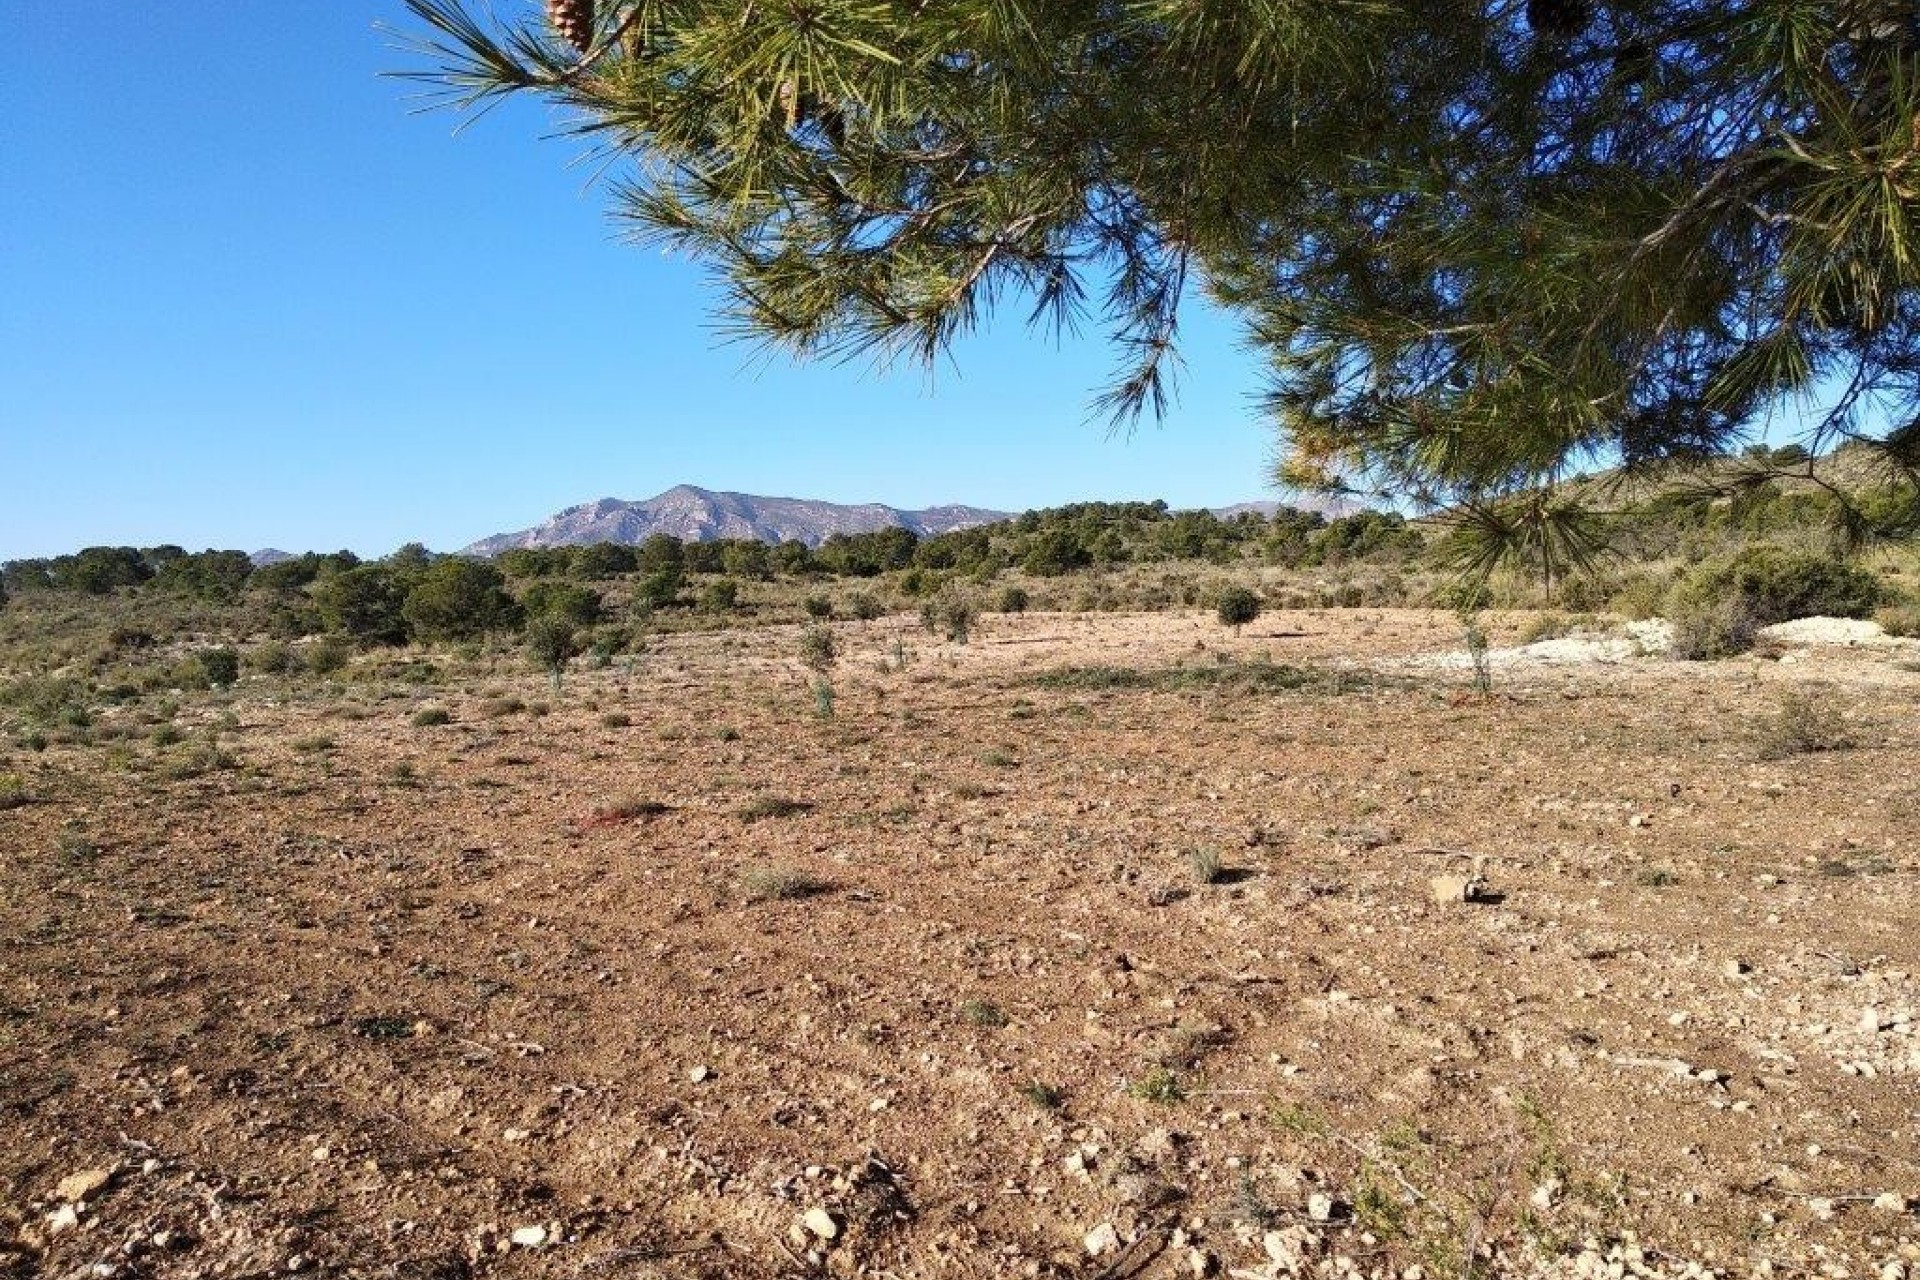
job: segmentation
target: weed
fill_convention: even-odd
[[[479,704],[478,713],[482,718],[489,719],[498,718],[526,710],[525,703],[517,697],[489,697]]]
[[[1156,1066],[1130,1085],[1128,1091],[1134,1097],[1156,1105],[1173,1105],[1184,1101],[1187,1095],[1178,1076],[1165,1066]]]
[[[1679,878],[1671,869],[1661,868],[1653,868],[1642,871],[1637,877],[1638,883],[1644,887],[1655,888],[1671,887],[1679,882]]]
[[[1030,1081],[1020,1089],[1021,1095],[1030,1103],[1041,1110],[1050,1112],[1059,1110],[1064,1105],[1064,1092],[1058,1087],[1044,1083],[1036,1079]]]
[[[982,764],[994,767],[1008,768],[1017,767],[1019,762],[1013,755],[1002,749],[994,748],[981,753],[979,759]]]
[[[295,752],[303,754],[313,754],[333,751],[337,746],[336,740],[328,735],[309,735],[294,739],[290,745]]]
[[[601,727],[612,729],[619,729],[631,727],[632,723],[631,715],[621,712],[610,712],[603,715],[600,720]]]
[[[1843,750],[1855,745],[1847,731],[1842,711],[1831,695],[1823,690],[1788,689],[1781,694],[1776,713],[1761,724],[1757,744],[1761,759],[1775,760],[1803,754]]]
[[[989,1002],[978,1000],[970,1000],[960,1005],[960,1014],[964,1020],[976,1026],[996,1028],[1008,1025],[1009,1020],[1005,1012],[996,1005]]]
[[[1305,1137],[1320,1137],[1329,1132],[1327,1121],[1320,1113],[1304,1105],[1282,1103],[1275,1106],[1269,1116],[1276,1127]]]
[[[798,900],[824,893],[829,887],[827,882],[809,872],[800,869],[782,866],[770,866],[751,869],[742,875],[741,881],[750,898],[757,900]]]
[[[1189,851],[1188,860],[1194,880],[1201,885],[1213,885],[1220,881],[1224,872],[1223,856],[1218,848],[1213,846],[1199,846]]]
[[[776,796],[759,796],[736,810],[736,816],[749,823],[767,819],[781,819],[801,815],[811,811],[814,806],[809,803]]]
[[[101,851],[99,847],[80,832],[72,830],[62,830],[55,837],[55,852],[61,862],[69,866],[89,863],[97,859]]]
[[[815,715],[823,719],[833,718],[835,697],[833,686],[827,678],[821,676],[815,678],[811,685]]]
[[[416,712],[411,719],[411,724],[415,727],[421,728],[445,725],[451,723],[451,715],[445,708],[435,707],[427,707]]]
[[[415,1021],[403,1017],[387,1016],[372,1016],[358,1019],[354,1025],[354,1033],[363,1038],[376,1041],[391,1041],[410,1038],[415,1034]]]
[[[419,781],[415,767],[412,762],[403,760],[394,762],[387,771],[388,780],[395,785],[405,787],[417,786]]]
[[[660,816],[671,811],[670,805],[651,799],[628,796],[596,808],[589,819],[589,825],[611,825]]]
[[[162,724],[155,727],[149,735],[149,742],[158,749],[177,744],[184,739],[184,732],[172,724]]]

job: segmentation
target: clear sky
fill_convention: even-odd
[[[1086,411],[1110,355],[1094,338],[1057,347],[1010,314],[937,371],[771,362],[716,335],[700,264],[618,244],[577,142],[550,137],[558,120],[539,104],[497,112],[457,135],[451,113],[414,114],[416,87],[378,74],[412,65],[375,24],[406,25],[400,0],[174,1],[166,4],[14,6],[0,53],[0,559],[58,553],[93,543],[383,551],[415,538],[444,551],[600,496],[646,498],[676,483],[775,495],[920,506],[953,501],[1014,510],[1078,500],[1164,497],[1178,507],[1264,498],[1272,437],[1255,410],[1260,374],[1226,318],[1190,309],[1179,405],[1163,425],[1114,439]],[[501,13],[536,9],[536,0],[494,0]]]

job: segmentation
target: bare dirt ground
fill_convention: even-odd
[[[1406,660],[1459,647],[1452,618],[1409,610],[1267,615],[1236,638],[1200,615],[994,617],[969,646],[937,645],[899,620],[841,627],[834,716],[817,716],[793,630],[671,638],[626,669],[574,673],[558,698],[535,676],[341,696],[243,683],[220,741],[240,767],[165,779],[158,746],[109,769],[96,746],[14,758],[34,800],[0,818],[0,1274],[55,1277],[374,1276],[898,1277],[1662,1274],[1920,1276],[1920,930],[1920,673],[1902,648],[1807,649],[1789,662],[1509,664],[1486,695]],[[1765,760],[1757,747],[1785,689],[1829,681],[1852,748]],[[1472,901],[1436,901],[1435,878],[1476,879]],[[1317,670],[1300,686],[1270,666],[1219,666],[1223,657]],[[1035,676],[1093,664],[1113,671],[1045,685]]]

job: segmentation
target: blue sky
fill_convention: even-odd
[[[716,335],[700,265],[618,244],[576,142],[548,137],[558,120],[537,104],[497,112],[456,136],[453,114],[412,114],[414,86],[378,75],[411,64],[375,24],[406,25],[399,1],[278,0],[272,5],[182,0],[163,5],[19,5],[0,62],[0,559],[62,552],[93,543],[387,550],[412,538],[444,550],[602,495],[643,498],[679,482],[759,493],[916,506],[952,501],[1014,509],[1092,498],[1166,498],[1178,507],[1265,497],[1272,437],[1255,410],[1259,371],[1224,317],[1190,309],[1179,404],[1163,425],[1113,439],[1085,408],[1109,369],[1109,352],[1094,338],[1061,346],[1028,333],[1012,313],[936,371],[768,361]],[[508,14],[535,0],[496,0]]]

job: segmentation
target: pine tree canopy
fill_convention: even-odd
[[[503,27],[456,0],[409,0],[425,65],[410,71],[453,105],[478,109],[515,93],[547,97],[612,161],[615,214],[635,238],[683,248],[714,265],[725,281],[728,325],[798,353],[933,354],[1002,306],[1045,326],[1104,325],[1121,359],[1099,407],[1124,423],[1165,404],[1183,295],[1195,287],[1240,317],[1272,370],[1266,403],[1281,437],[1284,478],[1438,497],[1492,496],[1594,461],[1645,465],[1724,452],[1794,403],[1814,402],[1803,440],[1816,453],[1851,438],[1878,450],[1905,484],[1920,476],[1920,19],[1911,0],[607,0],[553,0]]]

